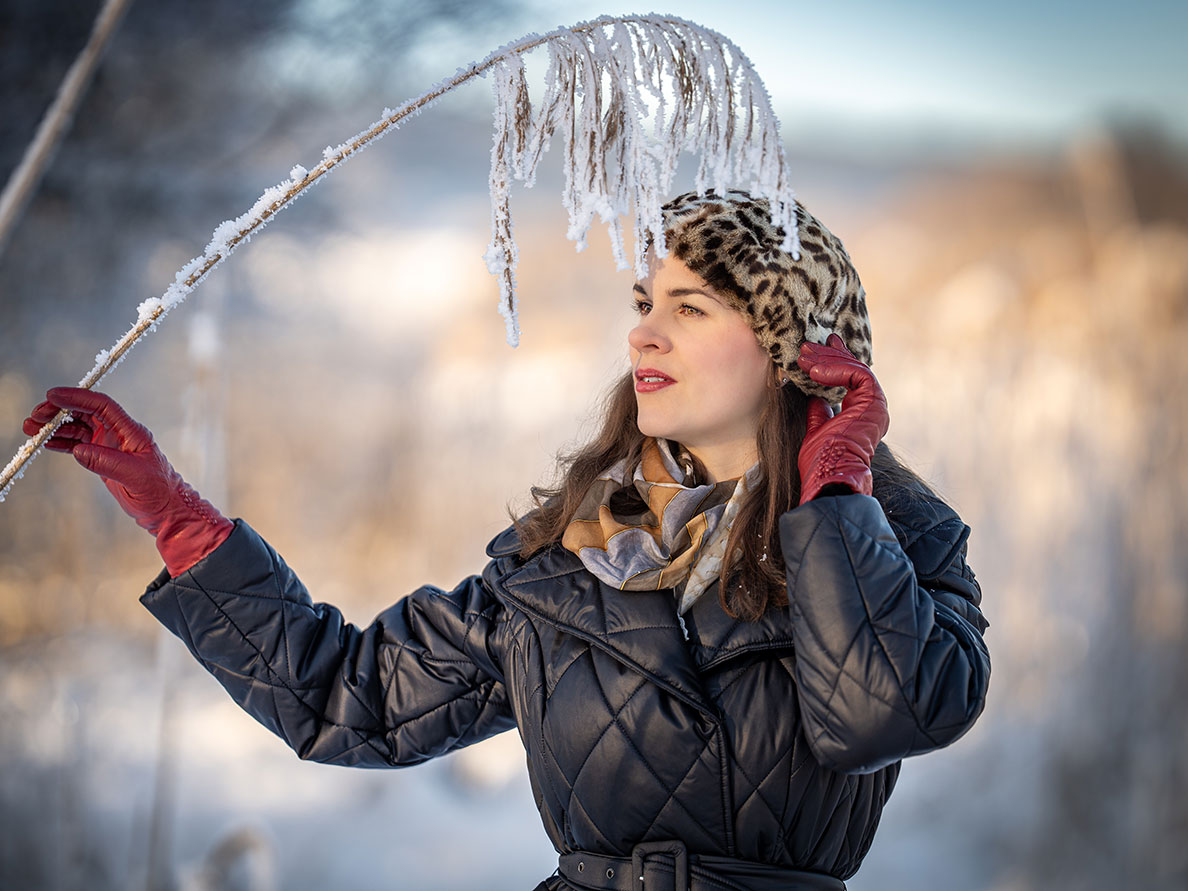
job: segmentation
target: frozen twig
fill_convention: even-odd
[[[396,109],[384,109],[381,118],[346,142],[325,149],[321,162],[310,170],[295,165],[288,178],[265,192],[247,213],[218,225],[203,254],[186,264],[163,294],[140,303],[137,321],[114,346],[97,354],[95,365],[78,386],[92,388],[221,262],[307,189],[412,114],[418,114],[465,81],[492,72],[495,98],[494,135],[491,157],[492,240],[484,256],[490,272],[500,280],[500,310],[506,321],[508,343],[515,346],[520,338],[514,292],[516,256],[508,197],[512,178],[532,185],[538,163],[554,132],[562,132],[565,182],[563,201],[569,215],[569,236],[581,251],[596,213],[610,228],[613,252],[620,268],[627,267],[619,215],[634,212],[634,267],[642,277],[646,243],[654,243],[659,254],[665,253],[660,206],[672,181],[681,150],[691,149],[701,154],[695,185],[698,190],[744,184],[771,203],[773,221],[787,232],[784,248],[797,255],[794,196],[788,182],[778,128],[768,94],[746,56],[723,35],[682,19],[659,14],[599,18],[541,35],[531,34],[500,48]],[[66,417],[62,412],[24,445],[0,475],[0,502],[24,467]],[[534,109],[520,55],[546,44],[550,55],[544,98]],[[651,134],[644,124],[654,117]]]

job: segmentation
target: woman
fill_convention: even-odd
[[[568,461],[558,489],[533,489],[537,507],[490,542],[486,568],[449,592],[423,587],[386,610],[366,630],[347,625],[334,607],[313,603],[295,574],[247,523],[225,519],[179,478],[144,429],[101,393],[55,388],[25,423],[30,433],[64,407],[75,417],[48,442],[99,475],[127,512],[154,535],[166,567],[141,598],[246,709],[307,759],[358,766],[409,766],[517,726],[545,829],[560,855],[559,870],[538,889],[842,889],[865,855],[903,758],[949,744],[967,730],[982,711],[989,673],[979,588],[965,562],[967,526],[880,443],[889,423],[885,398],[869,366],[870,336],[862,287],[841,242],[799,207],[800,258],[783,252],[765,202],[735,193],[681,196],[663,208],[669,257],[651,257],[650,276],[634,287],[640,322],[628,335],[632,370],[612,393],[601,433]]]

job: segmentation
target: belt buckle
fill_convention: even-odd
[[[632,891],[667,891],[667,889],[651,887],[646,888],[644,883],[645,859],[650,856],[660,854],[671,856],[674,861],[674,879],[672,887],[676,891],[689,891],[688,859],[686,847],[682,841],[641,842],[633,847],[632,854]]]

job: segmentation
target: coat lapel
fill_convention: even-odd
[[[536,556],[501,579],[502,593],[519,609],[586,640],[670,690],[675,695],[703,711],[712,711],[698,678],[697,671],[677,617],[675,599],[672,589],[653,591],[621,591],[611,588],[587,571],[575,554],[556,546]]]
[[[686,614],[686,622],[690,635],[689,644],[697,670],[702,671],[716,668],[728,660],[751,652],[787,649],[792,648],[793,634],[793,621],[791,612],[787,607],[769,609],[759,621],[751,622],[731,617],[723,609],[719,600],[719,583],[715,582],[695,602]]]
[[[789,608],[770,609],[757,623],[731,618],[720,606],[717,581],[706,590],[684,616],[684,631],[677,617],[675,596],[671,588],[654,591],[618,591],[603,583],[586,570],[578,556],[558,546],[538,554],[501,577],[501,593],[519,609],[591,642],[702,710],[712,711],[701,682],[700,672],[715,669],[731,659],[753,652],[791,649],[793,620]],[[493,540],[487,551],[491,557],[510,557],[518,551],[519,542],[510,528]]]

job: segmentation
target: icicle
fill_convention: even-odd
[[[519,329],[514,297],[514,269],[518,259],[518,252],[513,240],[509,201],[511,160],[515,156],[513,147],[515,122],[509,112],[509,95],[512,91],[513,77],[512,67],[504,62],[494,67],[492,86],[495,95],[494,128],[495,135],[491,153],[490,188],[492,215],[492,239],[484,256],[488,271],[499,278],[500,292],[499,309],[505,320],[507,341],[513,347],[518,345]]]

